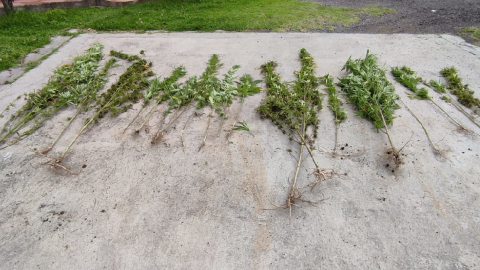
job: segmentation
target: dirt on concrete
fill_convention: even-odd
[[[456,0],[452,1],[444,0],[313,0],[328,6],[335,6],[360,7],[373,4],[393,9],[397,12],[378,17],[364,16],[360,22],[349,27],[337,26],[334,32],[345,33],[437,33],[447,33],[456,34],[460,32],[462,27],[480,26],[480,1],[476,0]]]

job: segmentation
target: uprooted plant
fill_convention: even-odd
[[[402,67],[392,67],[392,73],[396,80],[408,89],[414,93],[410,94],[409,93],[409,97],[419,99],[428,100],[437,107],[448,117],[459,127],[466,132],[468,130],[464,127],[457,121],[437,103],[433,99],[429,94],[429,90],[423,87],[418,89],[417,85],[424,80],[421,77],[417,77],[416,72],[410,69],[409,67],[404,66]]]
[[[54,71],[54,75],[42,89],[26,95],[26,104],[15,113],[5,125],[1,133],[0,143],[14,134],[18,134],[22,137],[29,135],[43,125],[45,119],[50,117],[61,109],[72,105],[81,107],[96,96],[96,92],[105,84],[106,71],[96,74],[99,63],[103,56],[102,51],[103,46],[97,43],[93,47],[87,50],[86,54],[75,57],[72,63],[64,65]],[[28,125],[33,120],[35,121],[28,130],[19,134],[19,131]],[[12,126],[7,129],[7,125]]]
[[[111,51],[111,55],[130,61],[134,61],[120,77],[118,81],[112,85],[109,89],[98,97],[96,104],[96,113],[91,117],[86,119],[85,123],[75,137],[63,152],[57,161],[60,162],[78,138],[91,124],[96,122],[108,113],[113,117],[128,110],[132,105],[140,99],[142,95],[141,91],[148,86],[147,82],[147,78],[154,75],[152,71],[148,71],[152,63],[147,63],[147,61],[138,57],[134,57],[114,51]]]
[[[394,172],[396,171],[402,163],[400,152],[403,148],[398,150],[395,146],[393,139],[387,126],[392,124],[394,117],[393,112],[400,107],[396,102],[398,97],[392,84],[388,81],[384,70],[377,65],[377,57],[373,54],[367,51],[366,58],[353,60],[351,58],[347,61],[342,70],[346,70],[348,73],[345,77],[341,78],[339,84],[347,95],[349,100],[354,104],[359,111],[358,115],[372,122],[374,126],[377,130],[384,130],[388,137],[392,150],[387,152],[392,158],[395,164]]]
[[[339,125],[348,118],[344,107],[342,107],[343,103],[339,98],[337,94],[337,91],[333,83],[333,78],[328,74],[321,78],[321,82],[326,86],[326,90],[328,94],[329,98],[328,97],[329,107],[332,112],[334,116],[335,128],[335,144],[333,153],[335,156],[337,149],[338,133]]]
[[[292,206],[297,205],[295,201],[313,203],[306,199],[302,198],[301,188],[298,188],[298,179],[301,166],[305,159],[304,154],[305,148],[316,167],[314,172],[317,180],[306,186],[313,188],[317,184],[327,179],[326,172],[320,168],[312,153],[315,138],[316,140],[319,121],[317,117],[317,113],[322,107],[322,97],[317,89],[319,81],[314,72],[315,66],[313,59],[305,49],[300,50],[300,59],[302,66],[300,71],[296,72],[297,80],[292,86],[285,82],[282,82],[279,74],[275,73],[276,62],[268,62],[261,66],[261,71],[265,76],[267,91],[265,99],[262,105],[256,109],[262,118],[269,118],[284,134],[288,134],[290,140],[297,143],[300,148],[294,176],[285,204],[278,206],[280,208],[289,209],[291,217]]]

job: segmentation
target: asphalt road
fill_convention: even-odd
[[[421,33],[447,33],[456,34],[460,32],[462,27],[476,26],[480,26],[480,1],[476,0],[457,0],[453,1],[439,0],[313,0],[329,6],[361,7],[371,4],[377,4],[382,7],[388,7],[396,10],[396,14],[390,14],[379,17],[365,17],[358,23],[352,26],[346,27],[339,26],[332,32],[347,33],[412,33],[416,34]]]

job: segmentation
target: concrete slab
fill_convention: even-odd
[[[395,83],[399,95],[422,119],[445,158],[438,158],[432,152],[421,127],[405,109],[398,110],[391,131],[398,146],[408,142],[403,151],[405,163],[395,176],[386,166],[387,136],[373,131],[370,123],[356,116],[351,104],[346,104],[349,118],[340,128],[339,141],[342,153],[355,155],[334,157],[318,150],[314,153],[323,168],[333,168],[339,174],[304,195],[313,200],[326,199],[322,204],[294,208],[291,221],[287,210],[274,208],[270,202],[283,204],[296,162],[286,150],[299,151],[271,122],[261,120],[254,110],[261,102],[263,94],[248,98],[240,112],[240,119],[247,121],[256,135],[235,131],[228,142],[224,136],[233,123],[233,116],[220,129],[220,120],[214,117],[206,147],[199,151],[207,121],[206,115],[194,116],[185,132],[186,148],[182,147],[179,134],[188,114],[166,136],[164,143],[152,146],[146,132],[135,137],[120,133],[139,109],[139,105],[116,118],[106,118],[82,135],[65,163],[79,175],[61,175],[40,164],[43,159],[25,149],[46,149],[74,111],[62,111],[42,128],[19,144],[0,150],[0,269],[7,269],[387,269],[480,269],[480,177],[478,136],[458,132],[454,124],[428,102],[408,99],[404,88]],[[438,79],[441,68],[454,65],[472,90],[480,91],[480,49],[451,36],[433,35],[367,35],[280,33],[173,33],[123,34],[85,34],[71,40],[56,53],[0,93],[0,110],[22,93],[37,90],[48,81],[53,69],[66,63],[96,42],[103,43],[106,52],[112,49],[134,54],[144,49],[146,59],[153,62],[153,70],[160,76],[166,76],[176,66],[184,64],[190,75],[201,75],[210,56],[216,52],[224,64],[221,74],[234,64],[242,66],[237,74],[250,73],[256,78],[262,78],[257,67],[269,60],[276,60],[284,80],[294,80],[294,70],[299,70],[298,51],[306,47],[318,64],[317,75],[342,76],[341,68],[349,57],[363,57],[369,48],[386,67],[408,65],[426,79]],[[334,142],[334,122],[324,100],[325,107],[319,115],[321,123],[317,148],[332,149]],[[433,93],[434,97],[456,119],[478,135],[480,129]],[[53,150],[52,155],[60,153],[84,122],[79,119]],[[301,173],[300,186],[309,184],[313,165],[307,162]],[[149,124],[152,131],[159,127],[161,108]],[[109,83],[113,83],[125,68],[125,63],[114,71]],[[232,115],[241,109],[239,103],[234,103],[229,111]]]

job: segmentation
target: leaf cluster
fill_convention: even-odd
[[[154,75],[152,71],[148,71],[152,64],[151,62],[147,64],[147,60],[142,59],[134,61],[120,77],[118,81],[111,86],[107,91],[101,94],[97,102],[101,111],[97,117],[101,118],[108,112],[110,112],[112,117],[128,110],[132,105],[132,104],[137,102],[142,96],[141,90],[145,89],[148,85],[147,78]],[[111,50],[112,56],[122,54]],[[131,58],[130,56],[126,56],[126,58]]]
[[[430,80],[427,86],[431,87],[436,92],[442,94],[442,93],[446,93],[446,86],[440,81]]]
[[[322,84],[326,85],[326,90],[328,94],[329,98],[328,97],[329,107],[333,113],[335,118],[335,123],[339,124],[346,120],[347,116],[346,111],[344,107],[342,107],[343,103],[338,97],[336,88],[335,87],[333,83],[333,79],[330,74],[326,74],[325,76],[321,78]]]
[[[131,55],[120,52],[119,51],[111,50],[110,53],[110,55],[121,59],[126,60],[130,62],[135,61],[141,61],[142,59],[142,58],[136,55]]]
[[[255,135],[251,132],[251,131],[249,126],[247,122],[243,121],[239,122],[239,123],[234,125],[233,130],[247,131],[248,132],[253,136]]]
[[[178,80],[186,75],[186,71],[184,66],[180,66],[175,68],[172,72],[170,76],[165,78],[161,82],[158,78],[154,78],[148,81],[148,86],[144,94],[144,105],[148,104],[149,100],[155,97],[157,104],[158,104],[169,99],[170,97],[170,89],[174,88],[174,85]]]
[[[244,74],[239,80],[239,82],[237,82],[237,92],[243,101],[245,97],[261,92],[261,88],[256,85],[262,82],[262,80],[254,80],[252,76],[248,74]]]
[[[463,84],[461,79],[455,67],[451,67],[449,68],[447,67],[441,70],[441,74],[445,77],[448,83],[447,87],[450,91],[452,93],[457,96],[459,102],[466,107],[471,108],[474,106],[480,107],[480,99],[474,97],[474,91],[470,90],[468,84]]]
[[[219,68],[223,66],[218,57],[219,55],[213,54],[209,61],[206,69],[200,78],[196,82],[194,98],[197,102],[197,110],[208,105],[218,114],[222,117],[226,117],[225,109],[231,105],[236,95],[242,98],[260,92],[260,88],[255,86],[262,81],[255,80],[248,74],[243,75],[240,79],[240,81],[236,81],[236,73],[240,67],[239,65],[232,66],[223,77],[225,77],[221,80],[216,77]]]
[[[149,81],[147,89],[144,94],[145,102],[148,103],[148,100],[155,96],[158,104],[164,101],[168,102],[168,107],[164,112],[165,115],[176,109],[189,105],[196,100],[196,108],[198,109],[209,106],[221,116],[225,118],[225,108],[231,105],[236,95],[245,98],[243,97],[260,92],[260,88],[256,86],[260,81],[255,81],[250,75],[246,74],[240,78],[240,82],[236,81],[235,73],[241,66],[235,65],[230,68],[224,76],[223,80],[218,79],[216,75],[222,64],[215,53],[210,59],[204,72],[200,77],[192,76],[183,83],[177,83],[178,79],[186,74],[185,68],[182,66],[178,67],[173,71],[171,76],[166,78],[161,82],[156,78]]]
[[[322,107],[322,98],[317,88],[319,84],[319,79],[314,75],[315,64],[312,57],[305,49],[301,49],[300,56],[302,67],[300,71],[295,73],[297,77],[297,81],[292,85],[281,81],[281,76],[274,72],[278,64],[272,61],[268,62],[261,66],[261,71],[265,77],[267,88],[266,96],[263,104],[256,109],[262,118],[268,118],[284,133],[288,133],[291,139],[295,134],[302,133],[310,126],[313,130],[315,139],[317,136],[317,132],[319,121],[317,118],[317,113]]]
[[[394,118],[393,113],[399,107],[396,101],[399,97],[395,94],[393,85],[387,79],[384,70],[377,65],[377,57],[367,51],[366,58],[353,60],[351,58],[347,61],[342,70],[346,70],[349,74],[341,78],[339,84],[347,95],[349,100],[354,104],[359,111],[357,114],[372,122],[376,129],[380,129],[385,126],[382,120],[382,115],[385,119],[385,123],[388,125],[392,123]]]
[[[418,89],[417,84],[424,81],[422,78],[416,76],[416,72],[412,70],[406,66],[401,67],[392,67],[392,73],[396,81],[400,83],[408,89],[414,93],[409,95],[410,98],[425,99],[431,100],[431,97],[429,95],[428,89],[424,88]]]

